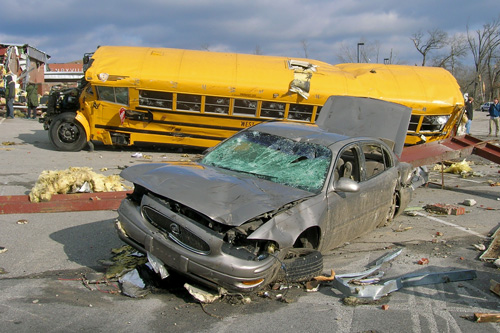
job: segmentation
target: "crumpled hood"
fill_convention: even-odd
[[[277,209],[286,204],[313,195],[312,193],[268,181],[244,174],[232,172],[227,170],[210,167],[191,162],[181,162],[179,163],[166,163],[144,164],[129,167],[122,171],[121,176],[127,180],[145,187],[152,192],[164,197],[171,199],[189,207],[205,215],[218,222],[233,226],[238,226],[258,215]]]

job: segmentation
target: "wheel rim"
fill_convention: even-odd
[[[66,122],[66,123],[61,124],[58,129],[58,136],[61,142],[68,143],[72,143],[76,142],[79,138],[81,134],[76,124]]]

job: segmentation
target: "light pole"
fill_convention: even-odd
[[[360,46],[362,46],[365,44],[363,43],[357,43],[357,63],[361,62],[360,61]]]

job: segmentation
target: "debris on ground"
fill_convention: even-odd
[[[0,246],[0,253],[3,253],[7,251],[7,248]]]
[[[492,279],[490,281],[490,291],[491,291],[497,295],[500,296],[500,283]]]
[[[454,205],[448,204],[437,203],[435,204],[429,204],[425,206],[424,207],[424,208],[427,212],[436,214],[445,215],[461,215],[465,214],[465,208]]]
[[[407,231],[412,229],[414,228],[410,226],[408,227],[402,227],[402,224],[400,224],[398,228],[392,230],[395,232],[402,232]]]
[[[463,161],[451,164],[450,166],[443,170],[442,171],[442,172],[446,173],[461,174],[465,174],[471,172],[472,172],[472,168],[470,167],[470,163],[468,162],[464,159]],[[439,170],[436,171],[441,171],[441,167],[442,166],[439,166]]]
[[[65,170],[58,170],[54,171],[48,170],[44,170],[39,177],[35,185],[29,194],[30,202],[50,201],[53,194],[62,194],[82,192],[107,192],[122,191],[124,188],[119,175],[113,175],[107,176],[94,172],[90,167],[71,167]]]
[[[200,287],[191,285],[192,284],[185,283],[184,286],[189,293],[198,301],[203,304],[212,303],[217,300],[221,298],[223,294],[227,294],[227,293],[224,289],[220,288],[218,292],[217,292]]]
[[[466,206],[472,206],[476,205],[477,202],[473,199],[465,199],[462,204]]]
[[[498,229],[493,233],[491,242],[487,249],[486,250],[479,258],[480,260],[485,261],[495,261],[499,259],[500,257],[500,228],[496,228]]]
[[[15,145],[16,145],[16,143],[12,141],[6,141],[2,142],[2,145],[6,146]]]
[[[483,244],[473,244],[473,245],[477,250],[482,251],[486,250],[486,246]]]
[[[425,265],[429,264],[429,259],[427,258],[421,258],[417,263],[420,265]]]
[[[8,273],[7,270],[6,272],[4,268],[0,267],[0,274],[7,274]]]
[[[148,259],[144,254],[140,253],[136,250],[130,246],[126,245],[119,248],[113,249],[111,250],[114,255],[112,259],[112,264],[107,268],[105,276],[108,279],[115,278],[121,276],[126,273],[134,269],[138,266],[146,263]]]
[[[500,322],[500,313],[474,313],[474,321],[479,322]]]
[[[121,276],[118,280],[120,284],[121,290],[124,295],[134,298],[140,298],[145,296],[151,291],[145,288],[146,286],[137,269],[134,269]]]
[[[410,274],[405,275],[395,279],[389,280],[379,284],[353,285],[350,282],[353,278],[360,279],[371,276],[381,268],[383,264],[388,262],[398,256],[402,252],[402,248],[387,254],[376,261],[374,265],[367,270],[359,273],[352,273],[336,275],[335,279],[333,283],[334,288],[340,291],[349,298],[353,297],[358,298],[368,298],[372,300],[377,300],[390,293],[405,287],[426,285],[431,284],[453,282],[475,279],[478,276],[474,270],[462,270],[456,271]]]
[[[29,221],[25,219],[21,219],[16,222],[18,224],[27,224],[28,222]]]
[[[382,310],[388,310],[389,309],[389,305],[387,304],[383,304],[381,307]]]

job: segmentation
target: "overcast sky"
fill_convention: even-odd
[[[257,48],[261,54],[295,57],[305,57],[304,42],[309,58],[335,63],[339,63],[338,55],[347,47],[356,54],[357,43],[363,42],[367,45],[379,45],[379,63],[391,55],[400,63],[412,64],[421,63],[421,58],[410,39],[411,35],[420,30],[424,32],[434,29],[444,30],[450,35],[465,33],[468,25],[471,31],[481,29],[484,24],[492,22],[500,17],[500,0],[376,0],[175,0],[51,0],[47,1],[29,0],[17,1],[2,1],[0,25],[0,43],[28,44],[50,55],[50,63],[70,62],[81,59],[84,53],[94,51],[98,45],[117,45],[163,47],[246,53],[256,53]]]

